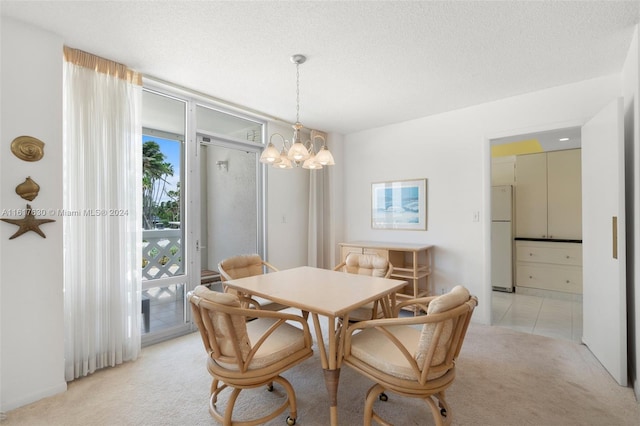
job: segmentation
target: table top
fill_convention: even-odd
[[[408,281],[367,276],[305,266],[261,275],[226,281],[225,285],[231,288],[254,295],[266,298],[282,304],[322,315],[338,317],[362,305],[399,290],[406,285]]]

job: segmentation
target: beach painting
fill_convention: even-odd
[[[420,230],[427,230],[427,179],[415,179],[413,180],[406,180],[372,183],[372,206],[371,221],[373,229]]]

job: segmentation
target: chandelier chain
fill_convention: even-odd
[[[300,94],[299,87],[299,63],[296,63],[296,122],[299,122],[299,92]]]

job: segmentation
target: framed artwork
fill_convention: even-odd
[[[371,206],[371,224],[373,229],[416,230],[427,230],[427,179],[408,180],[372,183]]]

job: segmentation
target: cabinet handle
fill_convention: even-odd
[[[533,254],[531,253],[529,253],[529,256],[533,256]]]
[[[529,275],[529,279],[532,279],[534,277],[530,276]]]
[[[618,251],[617,247],[618,243],[618,220],[617,216],[613,216],[612,219],[612,255],[613,259],[617,259],[618,257]]]
[[[570,259],[570,256],[568,255],[565,257],[568,259]]]
[[[566,280],[566,283],[569,284],[570,282],[570,280]]]

